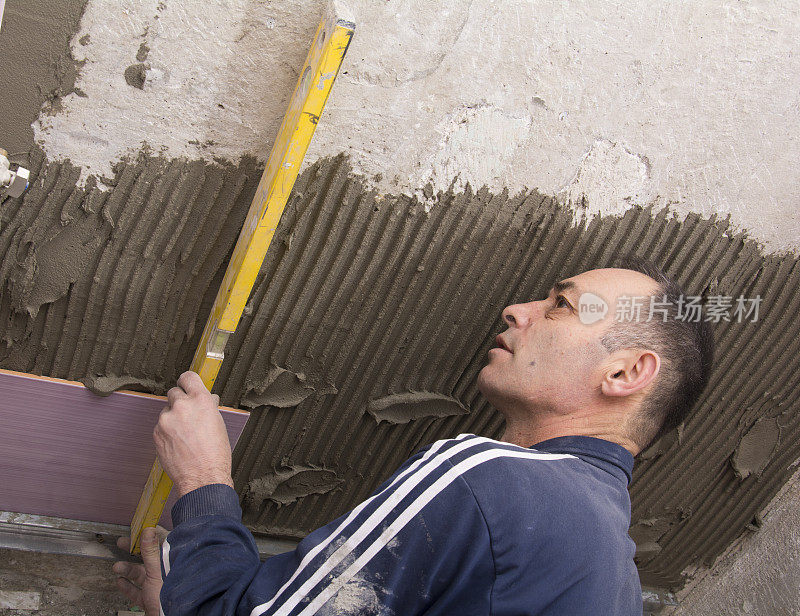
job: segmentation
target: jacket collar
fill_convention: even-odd
[[[593,437],[577,435],[573,436],[561,436],[545,440],[533,445],[530,449],[552,453],[563,453],[575,455],[585,461],[611,473],[625,480],[628,485],[632,478],[632,472],[634,464],[634,456],[626,449],[620,445],[606,440]]]

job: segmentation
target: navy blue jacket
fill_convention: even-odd
[[[629,536],[630,502],[628,489],[634,457],[620,445],[591,437],[567,436],[550,439],[527,448],[467,434],[427,446],[404,464],[376,493],[349,513],[306,536],[293,551],[260,562],[253,536],[241,522],[241,511],[235,490],[220,484],[206,486],[182,496],[172,509],[174,526],[163,546],[161,606],[166,616],[197,614],[276,615],[478,615],[641,616],[641,588],[633,558],[635,546]]]

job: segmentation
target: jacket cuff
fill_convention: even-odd
[[[239,498],[235,490],[226,484],[209,484],[187,493],[178,499],[171,509],[171,515],[174,527],[185,521],[196,517],[210,515],[222,515],[240,521],[242,514],[239,502]]]

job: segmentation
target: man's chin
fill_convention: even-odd
[[[485,365],[480,371],[477,377],[477,385],[480,392],[485,395],[484,389],[485,385],[485,372],[487,371],[488,365]]]
[[[480,371],[477,378],[477,385],[480,392],[488,399],[490,398],[494,389],[492,382],[492,372],[493,368],[491,364],[487,364]]]
[[[509,381],[508,366],[496,365],[491,362],[482,368],[478,375],[476,383],[480,392],[493,407],[502,412],[502,408],[513,402],[515,398],[513,392],[509,387],[513,384]]]

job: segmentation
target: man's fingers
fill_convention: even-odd
[[[116,574],[124,578],[125,578],[136,586],[141,587],[144,583],[146,579],[146,575],[144,566],[134,563],[120,561],[113,564],[112,571]]]
[[[179,399],[187,395],[185,391],[180,387],[172,387],[167,393],[167,399],[170,406],[174,405]]]
[[[116,584],[120,591],[133,603],[140,608],[144,608],[143,595],[142,590],[125,578],[120,577],[116,579]]]
[[[116,543],[118,547],[126,551],[130,551],[130,536],[122,536],[117,539]]]
[[[190,371],[182,373],[178,380],[178,386],[182,388],[189,396],[204,393],[209,393],[200,376],[197,373]]]
[[[160,550],[160,545],[157,534],[156,529],[149,526],[142,531],[141,540],[141,554],[144,565],[144,572],[146,577],[161,579]]]

